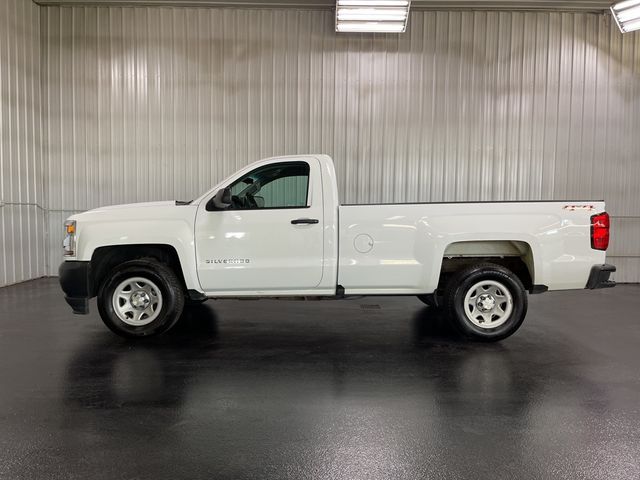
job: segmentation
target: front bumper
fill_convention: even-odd
[[[614,265],[606,264],[600,265],[594,265],[591,270],[588,281],[585,288],[589,289],[610,288],[616,285],[615,281],[609,280],[610,274],[616,271],[616,267]]]
[[[90,262],[86,261],[64,261],[59,268],[59,280],[61,287],[65,294],[65,300],[71,307],[75,314],[89,314],[89,299],[91,296],[91,274]]]

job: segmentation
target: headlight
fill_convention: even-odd
[[[64,256],[75,256],[76,242],[76,221],[70,220],[65,222],[66,235],[63,242]]]

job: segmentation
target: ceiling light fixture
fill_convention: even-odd
[[[640,0],[627,0],[615,4],[611,7],[611,11],[621,32],[626,33],[640,29]]]
[[[406,30],[410,4],[410,0],[336,0],[336,32],[375,32],[400,33]]]

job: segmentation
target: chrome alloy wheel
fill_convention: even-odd
[[[464,301],[464,310],[467,317],[474,325],[483,329],[493,329],[505,323],[509,318],[513,310],[513,297],[507,288],[499,282],[492,280],[483,280],[473,285],[467,292]]]
[[[142,277],[134,277],[121,282],[114,291],[112,298],[113,309],[120,320],[129,325],[134,326],[144,326],[154,321],[158,316],[162,308],[163,303],[161,290],[154,283],[147,279]]]

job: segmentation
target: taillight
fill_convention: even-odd
[[[609,214],[605,212],[591,216],[591,248],[598,250],[605,250],[608,248],[610,232],[610,221]]]

